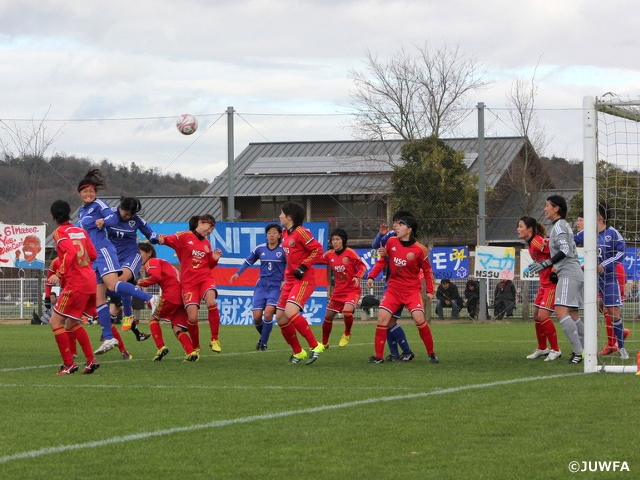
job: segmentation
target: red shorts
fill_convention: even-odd
[[[352,291],[350,292],[340,293],[332,295],[327,305],[327,310],[333,311],[339,313],[343,311],[345,304],[349,304],[355,307],[358,303],[360,299],[361,295],[361,291]]]
[[[550,311],[554,311],[555,297],[556,288],[554,284],[553,286],[541,286],[538,291],[534,302],[534,306],[542,309]]]
[[[278,309],[283,310],[288,302],[294,303],[300,307],[300,310],[303,310],[305,304],[312,294],[315,288],[315,284],[307,281],[299,281],[297,280],[293,282],[287,282],[283,285],[277,306]]]
[[[199,284],[193,285],[183,285],[182,294],[183,301],[185,307],[192,304],[199,305],[207,292],[210,290],[215,290],[217,298],[217,287],[213,279],[204,281]]]
[[[154,318],[160,321],[166,321],[170,322],[172,326],[177,326],[187,329],[188,317],[183,304],[179,305],[166,300],[161,297],[157,304],[153,314]]]
[[[65,289],[63,290],[54,307],[54,310],[61,315],[78,321],[81,321],[83,314],[94,317],[97,316],[96,307],[96,293],[88,294]]]
[[[424,312],[423,298],[419,291],[392,291],[387,288],[381,300],[380,307],[388,310],[391,314],[395,314],[401,307],[405,307],[411,312],[418,310]]]

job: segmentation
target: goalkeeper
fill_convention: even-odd
[[[570,225],[565,219],[567,212],[567,205],[564,197],[557,195],[551,195],[546,200],[544,211],[546,218],[553,222],[549,236],[550,259],[540,260],[529,265],[528,269],[534,273],[538,273],[548,268],[554,267],[558,277],[555,299],[555,314],[572,347],[572,355],[566,363],[571,364],[578,364],[582,362],[584,329],[584,325],[579,315],[579,310],[583,305],[583,291],[584,275],[580,265],[574,240],[574,235]]]

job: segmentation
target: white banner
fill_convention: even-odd
[[[515,247],[509,247],[483,246],[478,246],[476,250],[476,255],[474,273],[474,277],[479,278],[506,279],[513,280],[515,273]]]
[[[7,225],[0,222],[0,266],[27,269],[45,269],[45,251],[46,225],[34,226],[22,225]]]

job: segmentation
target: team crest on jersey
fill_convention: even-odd
[[[129,220],[128,224],[130,228],[136,227],[136,220]]]
[[[342,259],[342,263],[346,265],[347,264],[349,263],[349,259],[350,258],[346,257]]]
[[[411,261],[415,260],[415,254],[411,252],[410,251],[407,255],[407,260]]]
[[[295,245],[296,244],[294,239],[289,239],[288,242],[288,246],[290,247],[294,247]]]
[[[209,246],[207,245],[204,246],[204,251],[207,253],[211,252],[210,251]]]
[[[277,258],[281,258],[282,254],[282,252],[277,252],[276,255]]]

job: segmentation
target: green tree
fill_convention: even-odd
[[[391,176],[393,197],[391,203],[395,210],[401,209],[411,211],[415,216],[419,224],[419,237],[429,241],[435,238],[458,238],[467,239],[475,237],[478,196],[475,178],[467,173],[467,169],[463,161],[464,153],[456,151],[434,136],[407,143],[402,147],[401,158],[401,165],[395,168]]]

